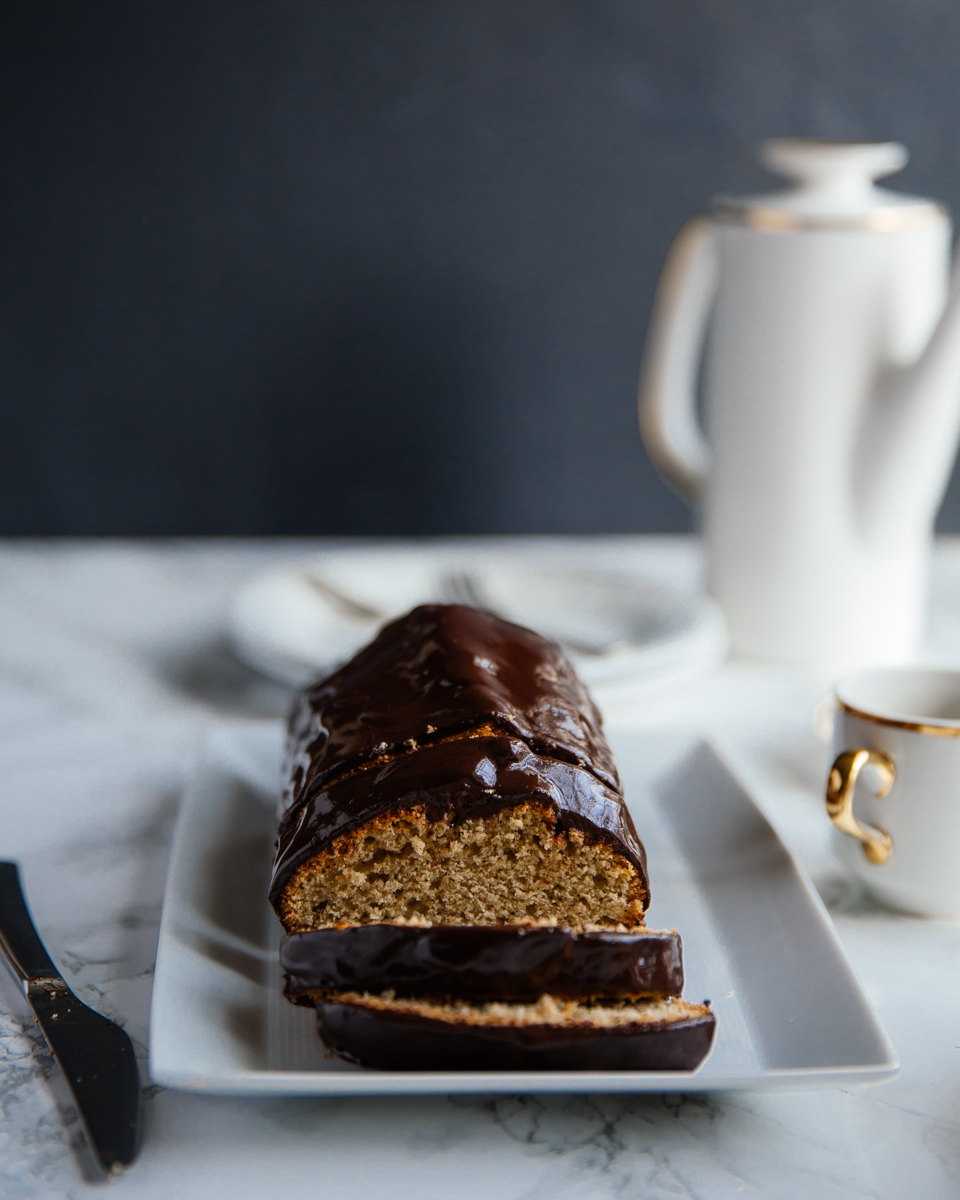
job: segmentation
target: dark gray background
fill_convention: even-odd
[[[0,170],[4,176],[0,258],[0,533],[399,533],[674,530],[690,527],[689,512],[656,477],[638,441],[634,393],[644,326],[659,268],[674,232],[715,192],[765,189],[771,181],[753,162],[753,144],[771,134],[903,139],[914,157],[895,185],[960,206],[960,6],[953,0],[337,0],[300,0],[8,5],[0,47]],[[940,523],[960,530],[960,486],[952,487]]]

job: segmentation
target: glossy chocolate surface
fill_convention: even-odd
[[[337,781],[313,795],[282,822],[269,900],[278,908],[283,889],[299,865],[331,846],[336,837],[356,830],[377,816],[423,806],[429,819],[435,820],[450,816],[456,822],[489,815],[525,802],[536,803],[552,810],[559,829],[580,829],[590,840],[607,842],[634,866],[648,892],[645,853],[621,796],[585,769],[534,753],[522,740],[505,737],[472,737],[433,744]]]
[[[303,692],[291,718],[283,811],[291,809],[340,774],[388,755],[402,754],[433,739],[489,724],[526,742],[532,750],[585,767],[613,788],[620,787],[615,764],[603,735],[599,713],[562,649],[534,632],[475,609],[456,605],[424,605],[386,626],[374,640],[334,674]]]
[[[460,1024],[407,1013],[376,1010],[336,999],[317,1004],[318,1031],[326,1046],[346,1060],[364,1066],[385,1070],[478,1071],[543,1070],[615,1070],[664,1071],[695,1070],[712,1048],[716,1022],[712,1013],[678,1022],[650,1026],[632,1025],[601,1029],[585,1026],[488,1026]]]
[[[425,928],[385,923],[295,933],[282,939],[279,957],[287,979],[286,995],[292,999],[311,990],[370,992],[376,995],[391,989],[397,996],[456,997],[480,1000],[534,1001],[544,994],[573,998],[632,997],[655,994],[680,996],[683,986],[681,937],[674,931],[610,932],[576,932],[563,928],[500,926],[433,926]],[[313,998],[304,995],[303,1002],[313,1004]]]

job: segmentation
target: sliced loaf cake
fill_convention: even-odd
[[[645,853],[628,812],[598,711],[560,648],[528,630],[464,606],[427,605],[394,622],[340,671],[301,694],[291,721],[271,900],[287,932],[280,949],[291,1001],[316,1006],[319,1032],[327,1045],[347,1060],[388,1069],[694,1069],[710,1048],[715,1022],[709,1008],[680,1000],[683,977],[679,934],[646,930],[643,915],[650,900]]]

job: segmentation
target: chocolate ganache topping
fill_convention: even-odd
[[[600,714],[561,648],[533,632],[476,609],[457,605],[423,605],[385,627],[371,643],[334,674],[303,692],[292,716],[287,747],[286,785],[280,811],[286,814],[351,770],[472,729],[486,728],[522,739],[533,752],[584,768],[603,784],[619,791],[617,769],[601,730]]]

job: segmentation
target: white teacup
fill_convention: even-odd
[[[838,832],[835,836],[840,857],[878,900],[909,912],[932,916],[960,916],[960,671],[904,668],[860,672],[845,679],[836,688],[837,709],[833,737],[833,763],[827,780],[826,799],[828,813]]]

